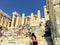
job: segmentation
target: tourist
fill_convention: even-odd
[[[37,39],[34,33],[32,33],[30,43],[30,45],[38,45]]]
[[[19,27],[18,31],[17,36],[21,36],[21,29]]]
[[[31,29],[28,29],[29,36],[31,36]]]
[[[28,30],[26,30],[26,37],[28,37]]]
[[[3,34],[3,31],[1,26],[0,29],[0,38]]]

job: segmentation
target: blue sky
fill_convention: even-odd
[[[37,10],[41,10],[41,17],[45,17],[42,15],[44,15],[43,6],[46,5],[46,1],[44,0],[0,0],[0,9],[1,9],[12,17],[12,12],[16,11],[17,12],[21,15],[23,14],[21,13],[25,13],[27,17],[28,14],[28,17],[31,13],[32,12],[35,14],[37,14]]]

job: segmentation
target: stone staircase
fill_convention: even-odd
[[[0,45],[27,45],[27,40],[29,40],[29,38],[21,37],[20,36],[16,37],[11,36],[9,37],[10,36],[4,37],[4,36],[0,38]]]
[[[29,45],[30,38],[28,37],[24,37],[24,35],[22,36],[18,36],[14,35],[16,36],[10,35],[6,35],[8,36],[4,36],[0,37],[0,45]],[[45,29],[41,27],[35,27],[36,30],[34,30],[35,35],[37,36],[38,44],[39,45],[52,45],[52,42],[49,40],[52,38],[48,37],[42,37],[43,34],[44,36],[44,31],[41,31]],[[41,28],[42,28],[42,29],[41,30]],[[8,34],[8,33],[7,32],[7,34]],[[10,34],[10,33],[9,32],[9,34]],[[12,32],[12,34],[13,34],[13,33]]]

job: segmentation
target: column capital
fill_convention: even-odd
[[[22,13],[22,16],[25,16],[25,13]]]

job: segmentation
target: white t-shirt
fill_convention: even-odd
[[[2,33],[4,33],[3,29],[1,32]]]
[[[31,28],[30,31],[31,33]]]

